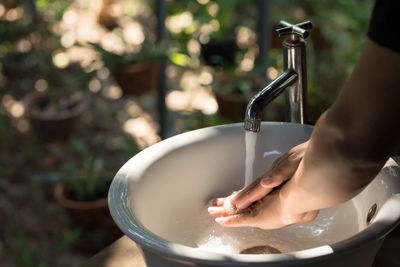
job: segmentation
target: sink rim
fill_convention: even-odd
[[[183,137],[189,139],[201,133],[207,136],[213,133],[215,128],[232,128],[243,127],[243,123],[234,123],[204,128],[180,134],[164,140],[138,153],[124,164],[115,176],[110,187],[108,195],[108,201],[110,212],[115,222],[124,234],[144,248],[159,254],[169,257],[204,264],[225,265],[228,263],[237,264],[241,263],[286,262],[291,262],[295,259],[303,262],[314,261],[318,258],[324,258],[343,253],[351,253],[351,248],[357,248],[366,244],[374,240],[382,238],[395,228],[400,221],[400,208],[398,208],[388,217],[376,218],[372,225],[378,221],[381,223],[375,227],[369,227],[349,238],[329,245],[325,245],[309,249],[281,254],[255,255],[229,254],[223,254],[206,251],[168,241],[152,233],[145,228],[137,221],[126,203],[127,191],[128,175],[123,173],[124,169],[133,162],[135,158],[139,157],[144,153],[150,153],[157,150],[162,146],[170,147]],[[309,127],[313,128],[313,126],[282,122],[262,122],[262,127],[266,127],[280,125],[286,125],[290,127]],[[400,207],[400,193],[392,197],[394,203],[388,203],[392,206],[386,208],[393,210],[393,205]],[[391,164],[398,166],[392,159]],[[377,214],[381,214],[382,206]],[[387,204],[388,200],[383,203]]]

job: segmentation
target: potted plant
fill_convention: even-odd
[[[4,0],[4,2],[2,3],[5,8],[9,9],[14,8],[18,6],[18,2],[20,1],[16,0]]]
[[[29,14],[17,22],[18,27],[10,23],[10,32],[6,31],[5,37],[12,41],[25,43],[25,47],[21,50],[16,46],[11,46],[0,60],[3,74],[8,78],[6,82],[7,88],[11,88],[18,98],[23,98],[25,106],[25,115],[29,121],[33,131],[40,140],[45,142],[65,140],[69,137],[84,106],[81,91],[87,87],[90,74],[85,72],[78,63],[69,64],[66,51],[61,44],[61,36],[53,30],[52,23],[61,19],[66,6],[62,1],[53,7],[45,5],[39,5],[34,1],[29,5],[19,5]],[[62,56],[64,60],[61,65],[57,63],[58,55]],[[42,16],[43,12],[48,12],[46,16]]]
[[[146,41],[142,45],[142,49],[140,52],[132,53],[124,53],[120,55],[113,52],[108,51],[98,44],[92,43],[92,45],[99,53],[104,64],[111,72],[115,80],[122,90],[125,95],[140,95],[155,91],[158,86],[159,78],[160,64],[162,60],[167,58],[165,49],[153,45]]]
[[[44,179],[50,180],[56,182],[54,189],[54,197],[56,201],[67,213],[71,221],[73,227],[78,227],[82,232],[82,237],[75,244],[77,248],[87,251],[95,251],[114,241],[122,235],[120,231],[113,221],[108,209],[107,193],[113,176],[105,170],[105,159],[101,152],[96,148],[90,148],[88,144],[83,140],[74,138],[69,143],[73,151],[69,154],[62,150],[54,151],[63,161],[59,171],[46,174]],[[101,238],[95,242],[87,238],[93,231]],[[136,152],[138,150],[136,145]]]
[[[83,95],[81,91],[87,87],[88,82],[90,75],[79,67],[74,66],[70,66],[65,69],[57,69],[56,67],[43,78],[40,81],[42,88],[47,90],[40,92],[35,91],[27,94],[24,99],[25,109],[25,115],[28,119],[36,136],[43,142],[62,141],[68,139],[75,128],[80,116],[84,109],[84,104]]]

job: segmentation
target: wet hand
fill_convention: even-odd
[[[276,187],[282,184],[292,177],[296,171],[298,167],[300,162],[303,158],[308,145],[308,141],[294,147],[286,153],[274,161],[270,170],[247,186],[243,189],[236,193],[231,198],[231,204],[238,209],[243,209],[247,207],[252,203],[262,198],[268,194]]]
[[[216,221],[222,225],[227,226],[254,226],[266,229],[271,229],[280,228],[296,222],[307,222],[315,217],[317,213],[291,215],[287,214],[283,211],[283,207],[278,193],[269,193],[275,188],[281,185],[293,176],[303,158],[309,142],[305,142],[293,148],[274,162],[270,170],[243,189],[238,192],[236,192],[225,198],[218,198],[213,202],[213,206],[209,208],[210,215],[217,217]]]
[[[214,201],[213,206],[208,209],[210,215],[216,217],[216,222],[225,227],[244,227],[248,226],[257,227],[263,229],[277,229],[296,223],[306,223],[312,221],[317,216],[318,212],[316,211],[307,212],[300,214],[292,215],[285,212],[284,205],[278,189],[253,203],[245,209],[232,211],[228,204],[231,200],[231,197],[221,198]]]

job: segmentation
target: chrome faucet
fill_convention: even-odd
[[[245,115],[244,126],[245,130],[259,133],[262,116],[262,109],[284,91],[286,91],[286,120],[291,122],[304,124],[306,120],[307,78],[306,67],[306,52],[304,39],[309,35],[308,30],[312,28],[312,23],[309,21],[293,25],[285,21],[280,21],[280,25],[284,27],[276,30],[278,37],[288,35],[288,37],[283,43],[284,68],[284,72],[267,86],[259,91],[248,103]]]

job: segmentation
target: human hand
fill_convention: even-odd
[[[251,205],[244,209],[238,210],[234,210],[227,204],[231,201],[231,196],[224,199],[218,199],[214,201],[213,206],[208,209],[209,215],[216,217],[215,221],[221,225],[227,227],[243,227],[250,226],[268,230],[277,229],[296,223],[306,223],[312,221],[317,215],[319,211],[313,211],[296,214],[288,214],[285,210],[285,205],[279,193],[279,190],[274,190],[273,192],[254,202]]]
[[[216,221],[222,225],[227,226],[254,226],[266,229],[271,229],[280,228],[290,224],[298,222],[303,223],[312,220],[317,214],[317,212],[297,214],[288,214],[283,211],[282,199],[279,196],[279,190],[270,194],[273,189],[282,184],[293,176],[303,158],[309,142],[305,142],[293,148],[275,161],[270,170],[243,189],[238,192],[236,192],[225,198],[218,198],[213,202],[213,206],[209,208],[209,214],[217,218]]]
[[[270,169],[265,174],[258,178],[249,185],[232,196],[231,200],[231,204],[238,209],[243,209],[248,207],[252,203],[260,199],[261,199],[269,193],[276,187],[282,184],[292,177],[298,167],[300,162],[303,158],[306,150],[308,146],[308,141],[294,147],[274,161]]]

